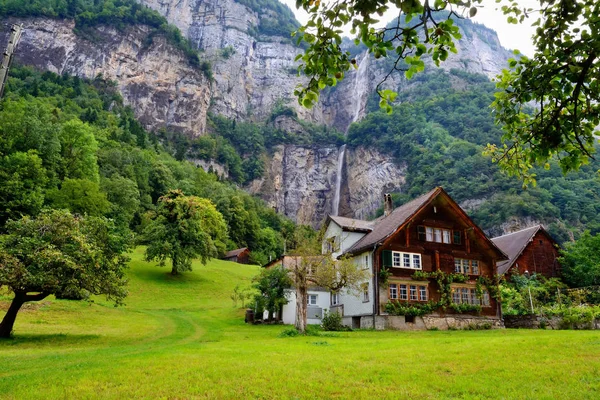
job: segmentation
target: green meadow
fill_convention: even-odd
[[[598,398],[600,394],[600,333],[592,331],[536,331],[520,330],[393,332],[358,331],[339,333],[321,332],[318,336],[280,337],[284,326],[250,326],[243,323],[243,310],[234,308],[230,295],[236,285],[248,285],[259,268],[214,260],[205,265],[195,264],[194,271],[173,278],[168,270],[142,261],[142,250],[138,249],[132,256],[128,299],[125,306],[116,308],[100,299],[93,303],[50,299],[26,306],[17,318],[14,339],[0,341],[0,399],[85,398],[354,398]],[[5,294],[0,300],[0,318],[8,306],[10,297]]]

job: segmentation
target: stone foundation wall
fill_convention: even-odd
[[[600,319],[596,319],[588,323],[575,325],[573,326],[567,324],[563,324],[561,317],[548,318],[535,315],[521,315],[519,316],[504,316],[504,323],[506,328],[525,329],[577,329],[600,330]]]
[[[487,328],[492,329],[497,329],[504,328],[503,321],[497,318],[455,315],[447,315],[443,316],[437,315],[430,315],[412,318],[403,316],[387,316],[369,316],[355,317],[354,322],[351,316],[343,318],[343,324],[354,328],[358,328],[356,318],[360,318],[360,329],[391,330],[401,330],[412,331],[432,329],[446,330],[451,329],[463,329],[476,328],[483,329]]]

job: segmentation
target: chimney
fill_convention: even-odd
[[[387,193],[385,194],[384,195],[384,216],[388,216],[393,210],[393,204],[391,194]]]

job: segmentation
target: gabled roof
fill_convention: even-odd
[[[241,249],[237,249],[229,251],[225,254],[224,258],[230,258],[239,256],[239,255],[245,251],[249,251],[248,250],[247,248],[239,248]]]
[[[497,263],[499,274],[504,274],[512,268],[517,259],[523,252],[527,246],[532,240],[535,235],[540,231],[544,232],[550,238],[552,237],[545,231],[541,225],[537,225],[532,227],[528,228],[491,239],[493,243],[497,245],[500,249],[506,253],[509,258],[507,261],[502,261]]]
[[[351,231],[362,232],[371,232],[374,225],[374,221],[368,221],[337,216],[328,215],[328,220],[331,220],[337,224],[345,230]]]
[[[362,251],[369,250],[378,245],[391,236],[409,222],[428,204],[440,195],[444,195],[455,207],[457,211],[463,214],[463,216],[471,222],[474,230],[489,243],[490,247],[497,252],[501,259],[507,258],[503,251],[496,246],[470,218],[450,196],[440,187],[436,188],[421,196],[414,199],[395,209],[388,215],[375,220],[373,230],[358,241],[346,252],[350,254],[356,254]]]
[[[371,232],[355,243],[347,252],[350,253],[356,253],[362,250],[371,248],[383,240],[390,236],[401,226],[406,222],[419,210],[427,203],[433,199],[442,189],[438,187],[423,195],[414,199],[395,209],[387,216],[374,221],[374,226]]]

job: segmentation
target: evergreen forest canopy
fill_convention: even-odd
[[[593,234],[600,232],[600,205],[596,199],[600,189],[597,172],[600,168],[600,161],[593,161],[579,170],[563,176],[559,168],[535,169],[537,186],[524,189],[519,181],[502,173],[498,166],[482,155],[485,144],[500,142],[501,130],[494,122],[489,106],[494,97],[495,87],[486,77],[455,70],[446,72],[438,71],[415,76],[407,89],[398,95],[399,105],[394,107],[391,114],[380,111],[377,104],[378,99],[375,94],[369,104],[370,114],[362,121],[351,126],[347,138],[349,146],[366,146],[394,156],[398,162],[407,164],[407,192],[393,197],[398,205],[440,184],[459,204],[469,200],[480,204],[470,213],[483,229],[489,230],[507,221],[512,217],[523,218],[529,217],[546,224],[550,233],[561,243],[589,228]]]
[[[254,262],[263,263],[283,253],[284,240],[293,243],[294,224],[246,193],[185,161],[178,161],[163,148],[157,137],[148,133],[134,117],[131,109],[125,107],[113,84],[99,77],[91,82],[66,75],[61,76],[48,72],[41,73],[26,67],[13,67],[11,72],[0,112],[0,195],[0,231],[9,219],[17,219],[24,215],[37,216],[44,208],[67,209],[71,212],[112,218],[122,231],[142,231],[155,209],[157,199],[171,189],[181,189],[185,194],[210,199],[223,216],[228,227],[227,248],[250,247],[253,251]]]

